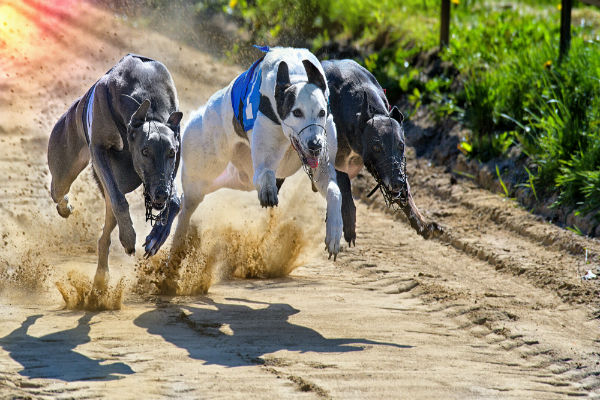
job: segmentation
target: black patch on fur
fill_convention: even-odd
[[[285,120],[290,113],[296,101],[297,93],[297,86],[291,86],[281,92],[278,97],[276,93],[277,108],[277,112],[279,116],[280,120]]]
[[[286,62],[282,61],[278,64],[277,77],[275,92],[275,98],[277,111],[280,120],[284,120],[289,114],[295,102],[296,96],[296,89],[291,84],[289,73],[289,69]]]
[[[235,113],[232,119],[232,123],[236,134],[243,139],[244,139],[249,142],[249,140],[248,136],[240,122],[235,116]]]
[[[302,62],[308,78],[308,83],[316,85],[320,89],[325,93],[327,86],[324,77],[316,66],[311,62],[307,60],[303,60]]]
[[[261,95],[259,106],[258,110],[273,122],[278,125],[280,125],[280,123],[275,112],[272,107],[271,103],[268,97],[263,95]]]

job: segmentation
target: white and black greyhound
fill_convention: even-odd
[[[336,180],[335,162],[337,149],[337,138],[333,117],[328,111],[329,91],[321,64],[307,49],[278,48],[260,48],[267,53],[226,87],[213,94],[206,104],[193,114],[184,131],[182,138],[182,180],[183,186],[182,207],[173,241],[172,251],[178,251],[185,242],[191,215],[206,195],[221,188],[229,188],[248,191],[256,189],[260,203],[264,208],[278,205],[278,181],[293,174],[303,166],[312,178],[314,186],[327,199],[327,211],[325,244],[330,256],[339,254],[342,231],[341,196]]]

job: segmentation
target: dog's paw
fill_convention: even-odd
[[[343,224],[342,220],[341,213],[332,213],[331,216],[328,212],[326,220],[326,236],[325,240],[326,250],[329,254],[329,259],[333,254],[335,261],[340,250],[340,243],[342,235],[343,228]]]
[[[436,222],[429,222],[423,231],[418,233],[425,239],[430,239],[439,237],[445,233],[444,228]]]
[[[127,255],[132,255],[135,253],[135,248],[136,234],[134,229],[132,225],[126,225],[125,227],[119,226],[119,238],[121,243]]]
[[[267,184],[262,186],[258,194],[259,200],[262,207],[273,207],[278,205],[278,191],[276,185]]]
[[[64,198],[57,203],[56,208],[58,212],[59,215],[64,218],[68,218],[72,212],[73,211],[73,207],[68,203],[68,197],[64,195]]]
[[[146,238],[144,245],[145,254],[144,255],[146,259],[156,254],[166,240],[170,232],[170,225],[161,225],[155,224],[150,233]]]

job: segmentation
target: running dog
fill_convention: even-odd
[[[72,210],[67,195],[74,180],[91,161],[94,175],[105,200],[105,221],[103,231],[98,242],[98,264],[94,280],[94,288],[104,289],[108,281],[108,257],[111,233],[118,224],[120,241],[128,255],[134,254],[136,237],[125,195],[143,184],[147,218],[156,224],[146,240],[146,254],[153,254],[166,238],[169,232],[165,228],[179,212],[180,202],[173,183],[180,159],[180,144],[179,125],[183,115],[179,111],[176,91],[171,75],[163,64],[148,58],[129,54],[122,59],[98,81],[62,115],[52,130],[48,147],[48,164],[52,176],[51,195],[61,216],[67,219]]]
[[[435,223],[427,223],[415,204],[406,175],[405,140],[402,125],[404,117],[397,107],[390,107],[383,90],[373,75],[367,70],[352,60],[334,60],[322,62],[330,91],[330,104],[338,134],[338,151],[336,157],[337,180],[342,196],[342,209],[344,236],[349,245],[355,244],[356,235],[355,230],[356,210],[352,196],[350,179],[354,178],[364,166],[377,182],[377,186],[369,195],[380,189],[388,206],[398,205],[404,212],[413,228],[420,235],[427,239],[442,229]]]
[[[182,207],[173,241],[172,251],[180,250],[185,241],[191,215],[206,195],[221,188],[229,188],[248,191],[256,189],[262,207],[277,207],[279,183],[303,166],[313,181],[313,186],[327,199],[327,211],[325,244],[330,257],[339,253],[342,232],[341,195],[337,183],[334,165],[337,149],[336,130],[332,115],[328,111],[329,91],[320,62],[307,49],[281,48],[261,48],[266,54],[224,88],[215,93],[191,118],[184,131],[182,141],[182,180],[183,186]]]

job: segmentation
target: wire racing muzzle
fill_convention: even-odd
[[[408,188],[406,176],[406,162],[404,158],[400,164],[400,169],[402,188],[398,193],[395,193],[388,188],[383,182],[376,169],[372,164],[365,165],[368,171],[373,177],[377,184],[366,197],[369,198],[379,189],[387,206],[397,211],[400,208],[406,208],[408,201]]]
[[[151,226],[157,225],[162,226],[166,225],[168,218],[172,192],[173,184],[173,177],[168,187],[168,194],[167,199],[165,204],[161,210],[154,210],[154,204],[150,195],[146,188],[145,184],[143,184],[143,188],[145,207],[145,222],[150,221]]]
[[[288,127],[294,131],[295,135],[290,136],[290,139],[292,146],[297,153],[302,163],[303,169],[312,181],[314,181],[313,169],[316,169],[320,164],[328,162],[327,139],[327,132],[325,126],[314,123],[306,126],[296,133],[293,128],[288,125]],[[313,126],[319,127],[325,132],[323,136],[324,140],[321,147],[318,151],[307,150],[305,153],[302,148],[299,139],[302,132]]]

